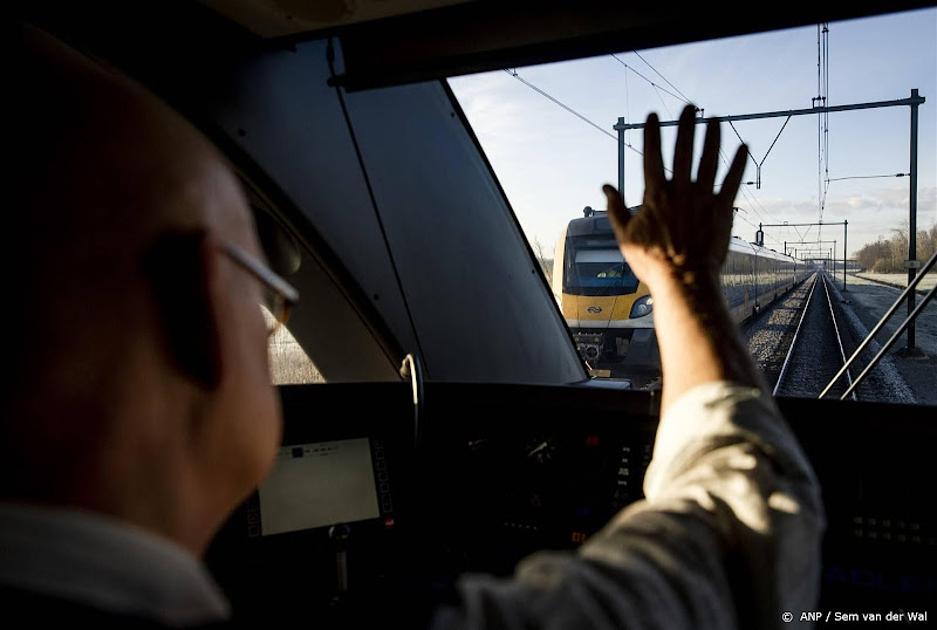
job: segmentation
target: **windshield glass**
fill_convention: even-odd
[[[732,236],[719,278],[725,303],[766,383],[779,396],[818,397],[937,248],[937,9],[930,9],[645,50],[622,49],[613,54],[453,78],[449,82],[539,262],[574,344],[593,378],[615,378],[635,388],[661,385],[651,374],[659,371],[653,297],[618,251],[608,218],[602,184],[617,186],[632,214],[640,212],[644,194],[644,120],[653,111],[661,119],[664,168],[672,168],[676,116],[687,103],[697,107],[694,165],[699,161],[706,121],[719,117],[722,140],[715,186],[720,187],[731,157],[742,142],[749,147],[749,159],[735,203]],[[937,300],[932,300],[852,394],[845,391],[894,333],[914,304],[904,304],[826,396],[937,405]],[[915,304],[920,304],[937,281],[937,267],[918,286]]]

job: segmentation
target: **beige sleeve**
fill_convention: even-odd
[[[483,576],[468,576],[459,583],[462,606],[439,611],[434,628],[656,628],[665,629],[798,627],[799,611],[812,609],[818,593],[821,536],[824,524],[818,484],[794,437],[771,400],[756,390],[722,382],[697,386],[678,400],[660,422],[652,461],[645,479],[645,499],[626,508],[576,553],[541,552],[522,561],[512,581]],[[794,613],[794,623],[781,621],[785,610]]]

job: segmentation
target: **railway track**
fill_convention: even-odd
[[[795,331],[776,381],[773,392],[774,396],[817,397],[844,364],[849,350],[844,343],[851,345],[851,334],[844,334],[843,323],[837,314],[829,284],[830,280],[824,272],[817,272],[812,280]],[[839,397],[852,382],[852,374],[848,372],[827,396]]]

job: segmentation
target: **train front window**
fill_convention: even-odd
[[[584,295],[604,295],[631,294],[637,290],[639,282],[625,261],[614,242],[601,242],[598,247],[590,247],[587,239],[568,238],[566,249],[566,271],[564,275],[564,291],[571,294]]]
[[[324,383],[325,380],[308,355],[292,334],[286,325],[279,325],[268,339],[268,361],[273,385]],[[273,316],[264,308],[263,313],[268,326],[272,324]]]
[[[699,162],[706,119],[721,117],[722,146],[716,181],[718,187],[738,146],[744,142],[751,153],[736,201],[732,238],[721,276],[724,300],[768,386],[779,396],[839,398],[937,405],[937,299],[922,310],[912,336],[905,332],[857,387],[851,385],[907,316],[905,304],[830,389],[826,388],[907,285],[910,277],[937,249],[937,9],[928,9],[646,50],[623,49],[615,54],[451,78],[449,84],[490,163],[533,250],[575,346],[593,377],[616,379],[636,387],[660,387],[653,304],[648,287],[636,278],[616,247],[601,188],[606,182],[620,187],[630,211],[639,212],[644,193],[643,122],[654,111],[664,123],[661,142],[665,167],[671,167],[677,127],[668,125],[688,102],[698,106],[694,164]],[[919,304],[937,282],[937,266],[921,280],[915,300]],[[909,158],[916,127],[916,159]]]

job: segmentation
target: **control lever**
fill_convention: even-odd
[[[345,598],[349,590],[348,559],[348,546],[351,534],[351,528],[346,524],[339,524],[332,526],[329,530],[329,537],[332,543],[335,554],[336,566],[336,586],[334,602],[338,603]]]

